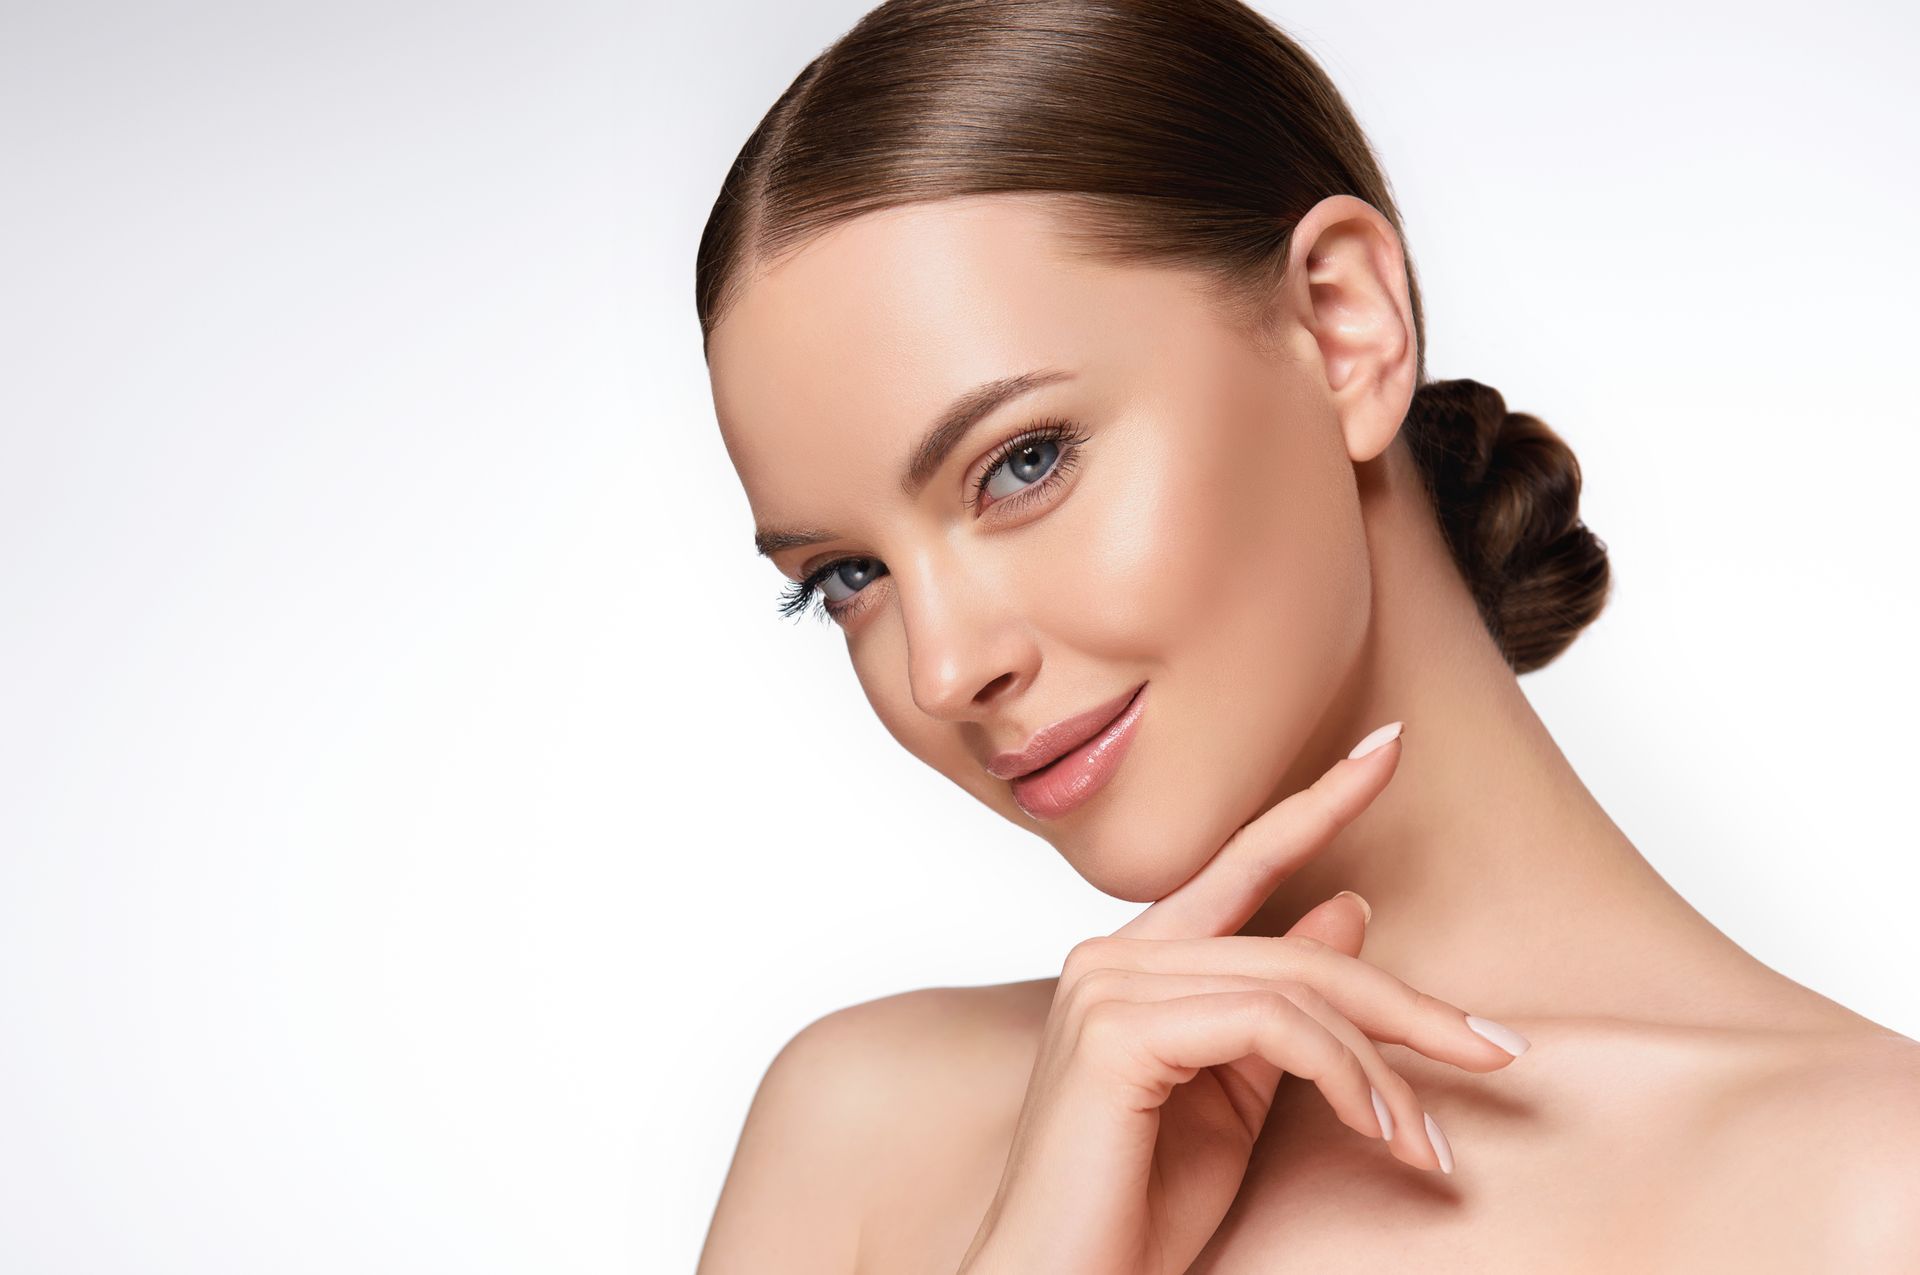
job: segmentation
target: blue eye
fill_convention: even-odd
[[[877,559],[856,558],[842,560],[823,569],[824,574],[817,573],[814,580],[822,598],[824,607],[830,614],[845,608],[850,599],[885,572],[885,568]]]
[[[783,616],[794,617],[805,611],[817,592],[822,600],[818,613],[824,618],[835,618],[853,604],[852,599],[872,581],[885,573],[884,565],[871,558],[844,558],[824,565],[804,579],[788,585],[779,609]]]
[[[1072,468],[1084,439],[1068,421],[1048,420],[1025,430],[998,447],[974,485],[973,495],[963,502],[977,515],[983,503],[989,509],[1007,500],[1022,502],[1060,483]],[[778,610],[785,617],[796,617],[808,609],[817,594],[821,601],[816,611],[823,619],[838,620],[862,604],[858,600],[872,581],[888,574],[883,562],[869,557],[847,557],[824,564],[804,579],[787,585]]]
[[[1079,446],[1084,440],[1067,421],[1048,420],[1010,439],[995,452],[976,483],[969,507],[978,512],[983,496],[990,497],[988,508],[1007,498],[1022,498],[1024,493],[1063,477],[1077,456]],[[1000,481],[1002,472],[1014,480],[1012,484]]]
[[[1041,480],[1060,452],[1059,444],[1049,439],[1041,439],[1028,444],[1009,456],[985,476],[987,480],[978,490],[993,496],[995,500],[1015,494],[1025,486]],[[998,474],[1013,477],[1019,485],[1009,487],[998,480]]]

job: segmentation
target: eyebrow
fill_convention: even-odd
[[[1073,377],[1075,373],[1061,369],[1045,368],[1006,377],[979,385],[955,399],[922,438],[901,476],[900,488],[911,500],[920,494],[974,425],[1009,401],[1048,384]],[[788,549],[839,538],[836,533],[818,530],[760,528],[755,531],[755,550],[764,557]]]

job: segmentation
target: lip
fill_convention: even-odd
[[[1119,713],[1087,739],[1046,763],[1011,780],[1013,797],[1025,812],[1037,819],[1056,819],[1087,801],[1111,779],[1133,739],[1144,705],[1144,682],[1121,703]],[[1095,714],[1106,710],[1104,704]]]
[[[1044,767],[1092,738],[1113,721],[1127,706],[1145,683],[1144,682],[1099,705],[1037,730],[1022,749],[997,754],[986,766],[989,773],[1001,780],[1013,780]]]

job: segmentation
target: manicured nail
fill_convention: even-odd
[[[1354,898],[1361,908],[1367,920],[1371,921],[1372,911],[1371,905],[1361,896],[1352,890],[1342,890],[1337,893],[1335,897],[1343,895]]]
[[[1394,1126],[1390,1111],[1379,1093],[1370,1086],[1370,1090],[1373,1106],[1382,1131],[1381,1136],[1383,1140],[1391,1140]]]
[[[1512,1029],[1492,1020],[1468,1014],[1465,1021],[1471,1030],[1495,1044],[1513,1056],[1518,1057],[1530,1047],[1530,1041]]]
[[[1449,1174],[1453,1171],[1454,1162],[1449,1143],[1438,1125],[1430,1114],[1425,1114],[1425,1124],[1430,1142],[1438,1158],[1443,1172]]]
[[[1348,755],[1348,759],[1358,759],[1390,741],[1398,736],[1404,723],[1399,720],[1375,729],[1357,743]]]

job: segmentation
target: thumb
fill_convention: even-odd
[[[1314,938],[1350,956],[1359,956],[1372,910],[1362,897],[1351,891],[1342,891],[1307,911],[1287,932],[1288,936],[1300,936]]]

